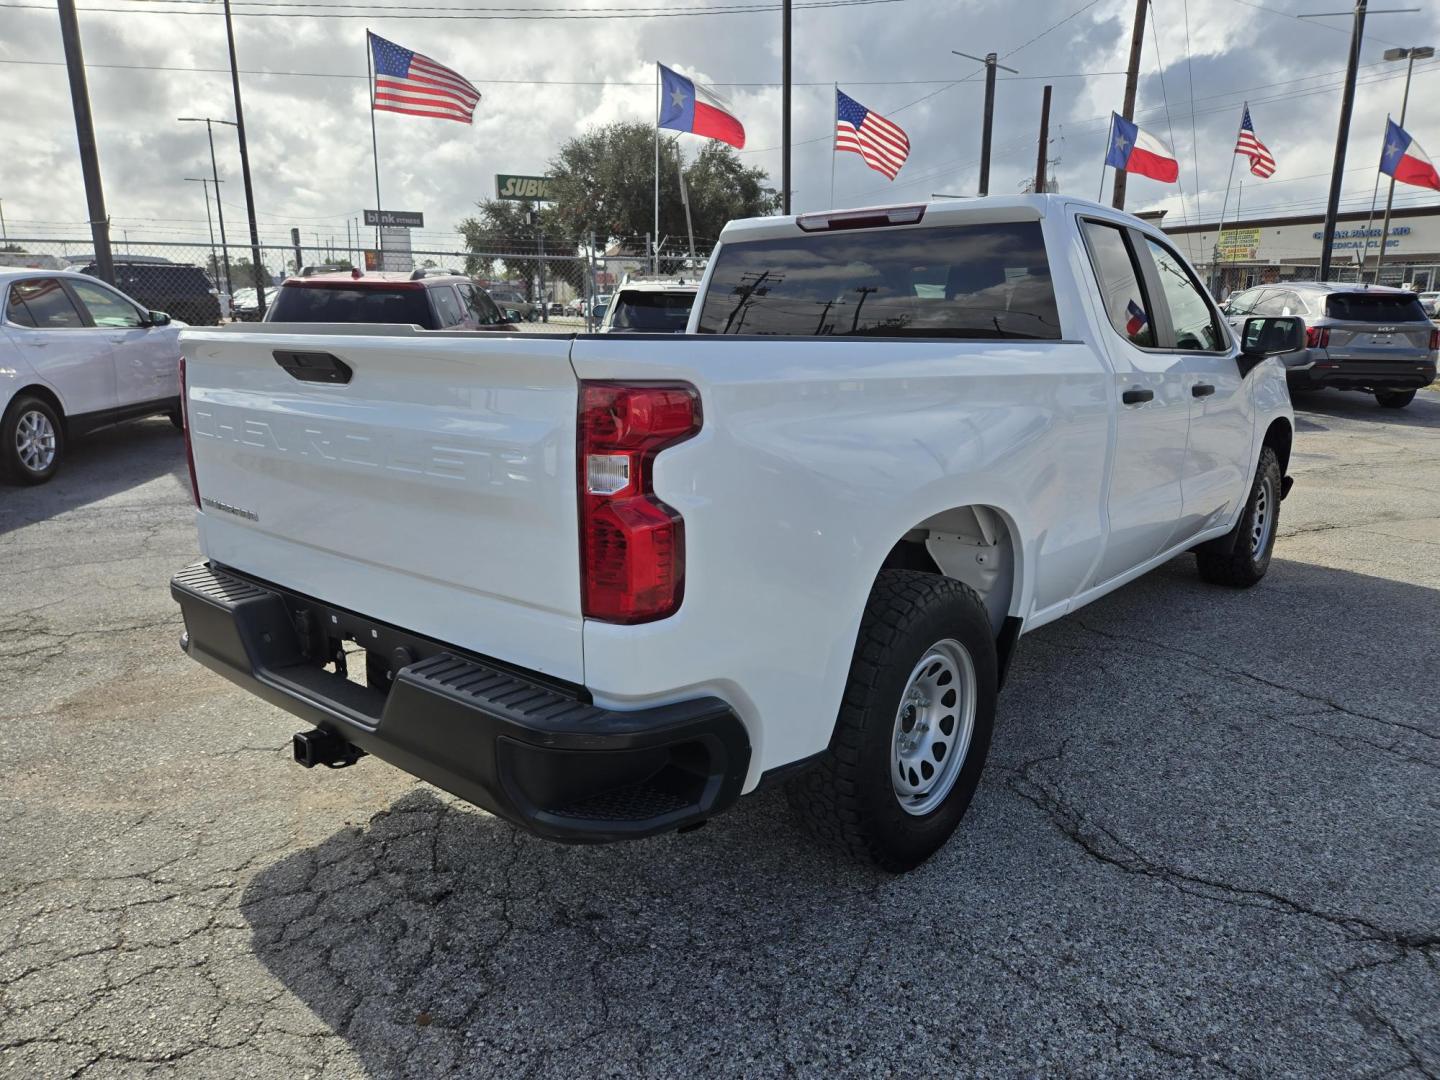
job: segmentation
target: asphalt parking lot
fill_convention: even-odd
[[[1248,593],[1202,585],[1188,556],[1025,640],[1003,697],[990,770],[952,844],[917,873],[897,879],[862,869],[811,845],[779,795],[761,795],[695,833],[597,849],[541,843],[372,759],[344,772],[304,771],[287,759],[294,721],[185,659],[167,579],[196,555],[181,440],[165,420],[126,425],[77,444],[67,470],[47,488],[0,493],[0,1077],[502,1077],[852,1075],[1437,1076],[1440,1057],[1440,394],[1425,392],[1406,411],[1379,410],[1370,398],[1332,393],[1301,399],[1291,494],[1269,578]]]

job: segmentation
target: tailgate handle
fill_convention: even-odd
[[[308,382],[346,384],[352,379],[353,370],[338,358],[328,353],[275,350],[273,354],[277,364],[298,380]]]

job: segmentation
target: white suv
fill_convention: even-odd
[[[63,459],[67,439],[105,425],[154,414],[168,414],[179,427],[178,332],[184,325],[162,312],[150,311],[124,294],[89,275],[63,271],[0,269],[0,478],[19,484],[38,484],[52,479]]]
[[[698,283],[668,280],[648,280],[625,283],[618,288],[606,311],[599,333],[684,333],[698,292]]]

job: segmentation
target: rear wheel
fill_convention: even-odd
[[[1277,530],[1280,504],[1281,473],[1277,456],[1270,446],[1262,448],[1251,492],[1233,531],[1212,546],[1204,545],[1196,551],[1199,573],[1206,581],[1241,588],[1253,586],[1264,577],[1271,559]]]
[[[868,600],[829,754],[823,763],[790,782],[789,799],[815,834],[890,872],[912,870],[942,846],[955,829],[973,797],[988,752],[994,720],[997,668],[994,637],[985,608],[973,590],[959,582],[922,571],[888,570],[880,573]]]
[[[1407,391],[1381,391],[1376,393],[1377,402],[1381,407],[1398,409],[1408,406],[1413,400],[1416,395],[1416,391],[1412,389]]]
[[[57,412],[44,399],[23,394],[13,401],[0,422],[0,475],[13,483],[32,485],[43,483],[51,479],[58,469],[64,454],[64,432]]]

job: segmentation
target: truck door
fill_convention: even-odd
[[[1183,508],[1166,546],[1178,544],[1230,518],[1244,496],[1254,427],[1253,412],[1230,337],[1222,328],[1220,316],[1182,259],[1166,245],[1148,236],[1142,239],[1155,280],[1154,290],[1163,303],[1156,305],[1162,343],[1172,347],[1181,358],[1190,418],[1187,450],[1181,483]]]
[[[1121,226],[1097,220],[1083,220],[1081,226],[1109,322],[1100,332],[1114,369],[1112,393],[1117,397],[1118,414],[1108,496],[1109,534],[1090,584],[1099,585],[1157,556],[1167,543],[1182,512],[1182,483],[1190,410],[1183,356],[1159,346],[1153,303],[1140,263],[1142,237]]]

